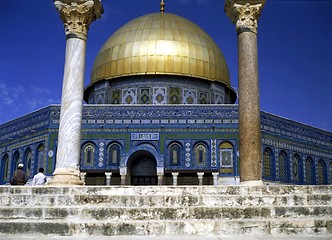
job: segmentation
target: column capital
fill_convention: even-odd
[[[59,13],[64,25],[67,38],[80,38],[86,40],[87,32],[90,24],[98,18],[100,18],[103,11],[101,0],[54,0],[54,4],[56,8]]]
[[[158,177],[160,175],[164,175],[164,167],[158,167],[156,168],[157,172]]]
[[[261,12],[266,0],[226,0],[224,9],[226,13],[226,15],[230,18],[232,22],[236,24],[236,29],[238,33],[248,31],[256,33],[258,28],[257,22],[261,13]]]
[[[203,177],[204,176],[204,172],[197,172],[198,177]]]

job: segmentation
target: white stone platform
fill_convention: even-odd
[[[251,239],[300,239],[332,239],[332,186],[177,186],[150,186],[146,187],[120,186],[38,187],[21,187],[1,186],[0,191],[0,239],[19,239],[24,236],[24,239],[39,237],[46,239],[90,239],[102,239],[107,236],[107,239],[171,239],[177,238],[188,239]]]

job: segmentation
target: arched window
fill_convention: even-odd
[[[179,144],[175,143],[171,145],[169,149],[170,163],[170,165],[175,166],[179,166],[180,164],[181,146],[180,148]]]
[[[300,159],[299,155],[295,154],[295,156],[294,154],[292,158],[291,171],[291,179],[294,181],[299,181],[299,176],[300,168],[299,170],[300,166]]]
[[[233,145],[231,143],[227,142],[223,142],[220,146],[220,167],[233,167]]]
[[[3,180],[5,180],[5,181],[10,179],[10,171],[9,162],[9,158],[7,154],[5,154],[2,160],[3,164]]]
[[[121,149],[119,144],[117,143],[112,143],[108,148],[108,166],[117,165],[120,163],[120,149]]]
[[[272,163],[271,159],[272,157],[271,150],[267,148],[264,150],[263,157],[263,176],[266,177],[270,178],[271,176],[271,161]]]
[[[305,161],[305,170],[304,179],[306,184],[313,184],[313,162],[311,158],[309,156]]]
[[[24,157],[24,160],[26,168],[26,176],[30,176],[31,172],[32,173],[31,169],[32,163],[33,158],[32,160],[32,152],[29,147],[28,149],[26,149]]]
[[[14,170],[12,171],[15,171],[19,162],[20,156],[19,151],[15,151],[14,155],[13,156],[13,166]]]
[[[327,183],[325,175],[325,164],[323,160],[321,160],[323,159],[319,160],[317,167],[317,182],[318,180],[317,184],[322,185]]]
[[[285,152],[283,151],[281,151],[278,157],[279,169],[279,180],[282,181],[287,181],[287,177],[286,162],[286,158],[287,156]]]
[[[46,162],[45,149],[43,144],[40,144],[37,149],[37,154],[38,168],[39,168],[43,167],[42,168],[46,169]]]
[[[330,184],[332,184],[332,160],[330,163]]]
[[[93,167],[95,164],[95,156],[94,158],[95,152],[95,148],[93,144],[89,143],[88,143],[84,145],[83,150],[83,163],[84,167]]]
[[[207,160],[207,151],[206,147],[203,144],[199,143],[201,144],[197,144],[194,149],[196,164],[196,166],[206,166]]]

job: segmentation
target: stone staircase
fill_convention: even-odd
[[[65,236],[174,236],[206,236],[245,235],[300,236],[325,237],[332,240],[332,186],[261,186],[257,187],[243,186],[150,186],[146,187],[120,186],[31,187],[25,186],[21,187],[1,186],[0,191],[0,237],[32,235]]]

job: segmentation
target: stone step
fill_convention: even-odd
[[[185,236],[194,235],[198,236],[235,235],[241,235],[246,234],[250,235],[261,234],[267,234],[275,236],[279,236],[286,235],[290,236],[295,235],[332,236],[332,220],[324,218],[318,219],[303,219],[283,218],[285,219],[263,220],[196,220],[174,221],[158,221],[154,220],[134,221],[87,221],[73,222],[71,218],[66,221],[60,220],[52,220],[42,219],[38,221],[34,220],[12,220],[0,223],[0,232],[4,235],[19,234],[23,236],[27,234],[40,235],[38,234],[65,236],[85,236],[89,235],[94,236],[119,236],[124,235],[128,236],[133,235],[137,236],[162,235],[170,236],[175,235]]]
[[[192,195],[196,196],[205,195],[225,195],[229,196],[233,195],[240,196],[250,196],[283,195],[304,195],[327,194],[331,194],[332,190],[332,185],[307,185],[309,186],[291,185],[265,186],[184,186],[80,186],[71,187],[49,186],[45,185],[45,186],[36,187],[30,186],[0,186],[0,195],[4,195],[8,194],[13,195],[19,194],[23,195],[42,194],[73,195],[122,195],[162,195],[172,196],[181,195]]]
[[[81,205],[102,204],[123,207],[173,207],[196,206],[219,207],[258,206],[290,206],[325,205],[329,206],[332,205],[332,192],[328,194],[302,195],[256,195],[245,196],[227,195],[171,195],[118,195],[106,195],[103,193],[91,195],[59,194],[12,194],[0,195],[0,206],[34,206],[38,205],[45,206],[74,205],[76,204]]]
[[[332,186],[262,186],[258,187],[244,186],[182,186],[178,187],[168,186],[151,186],[145,187],[123,186],[93,186],[53,187],[49,186],[35,187],[10,187],[0,187],[0,236],[4,235],[45,234],[54,234],[54,236],[70,236],[91,235],[95,236],[140,235],[179,235],[188,236],[195,235],[227,235],[240,234],[295,235],[332,236]]]
[[[84,220],[97,220],[101,221],[116,220],[188,220],[199,220],[204,219],[208,220],[239,219],[269,219],[291,217],[295,219],[311,217],[332,217],[332,206],[304,206],[264,207],[199,207],[195,206],[189,207],[170,207],[156,208],[152,207],[122,208],[107,206],[76,206],[64,207],[0,207],[0,220],[21,219],[62,219],[71,218],[78,222],[80,218]]]

